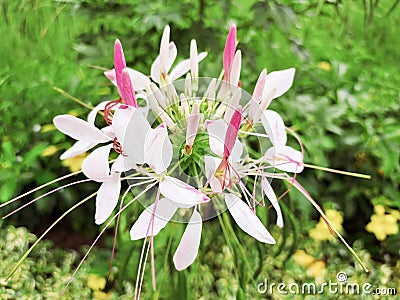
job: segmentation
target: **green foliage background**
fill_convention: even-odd
[[[0,125],[1,152],[0,159],[0,203],[68,172],[59,162],[58,155],[72,144],[70,140],[56,130],[42,131],[55,115],[70,112],[84,116],[88,111],[54,90],[54,85],[91,105],[114,98],[116,94],[100,70],[89,66],[112,67],[113,42],[117,37],[122,41],[129,66],[147,74],[157,54],[161,33],[166,23],[172,26],[171,39],[176,42],[180,58],[188,56],[190,39],[195,38],[200,50],[207,50],[209,55],[201,65],[200,74],[217,76],[221,70],[223,45],[230,22],[235,21],[238,27],[239,47],[243,52],[242,84],[250,92],[263,67],[271,71],[295,66],[297,71],[294,86],[286,95],[273,102],[271,108],[280,112],[286,123],[301,136],[306,150],[305,161],[312,164],[372,175],[372,180],[357,179],[314,170],[305,170],[298,179],[324,208],[334,208],[344,212],[346,237],[362,254],[374,270],[369,277],[358,269],[339,243],[325,242],[316,246],[306,232],[315,225],[318,217],[309,204],[295,190],[282,200],[286,213],[286,229],[282,231],[270,226],[274,236],[281,237],[276,247],[263,247],[237,230],[249,262],[241,265],[241,253],[234,253],[227,247],[217,219],[205,225],[200,257],[188,272],[177,273],[170,264],[173,252],[177,244],[172,227],[159,242],[159,254],[167,244],[166,258],[159,256],[158,289],[152,296],[162,298],[199,298],[256,296],[255,285],[266,277],[280,282],[284,280],[306,281],[311,279],[289,258],[295,249],[307,249],[311,255],[327,260],[328,279],[333,279],[338,271],[346,270],[361,282],[372,281],[381,285],[384,277],[398,287],[400,235],[392,235],[380,243],[364,229],[377,203],[394,210],[400,209],[400,128],[399,124],[400,108],[400,33],[398,27],[400,20],[400,6],[395,0],[259,1],[137,1],[69,0],[61,1],[39,0],[0,0]],[[0,231],[7,235],[8,224],[28,226],[29,230],[38,233],[70,206],[97,188],[95,183],[64,190],[28,208],[5,223]],[[140,245],[121,238],[116,272],[119,284],[110,284],[114,295],[131,293]],[[65,222],[69,232],[83,232],[91,240],[98,229],[86,217],[93,214],[93,202],[78,209]],[[108,259],[99,249],[83,272],[106,275]],[[57,145],[61,150],[53,157],[42,157],[41,153],[48,145]],[[145,284],[144,295],[150,297],[150,279]],[[274,182],[276,190],[283,192],[286,187]],[[2,259],[13,261],[16,257],[3,254]],[[5,238],[0,243],[16,243],[14,239]],[[126,261],[129,270],[121,272],[121,267]],[[106,240],[102,246],[110,250],[110,241]],[[50,259],[57,263],[59,256],[51,254]],[[62,273],[71,274],[71,269],[64,267]],[[125,228],[129,228],[133,219],[126,221]],[[60,286],[49,283],[56,292]],[[23,291],[29,288],[10,286]]]

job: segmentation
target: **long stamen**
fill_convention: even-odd
[[[41,189],[52,184],[62,180],[76,175],[82,172],[83,171],[76,171],[78,172],[71,173],[66,175],[59,178],[57,178],[40,186],[33,189],[8,201],[0,205],[0,209],[1,208],[14,202],[24,197]]]
[[[293,186],[305,196],[314,207],[320,214],[321,216],[330,228],[333,231],[346,247],[349,251],[361,265],[365,272],[369,273],[369,270],[365,265],[361,259],[352,248],[351,248],[343,237],[338,231],[335,227],[330,221],[324,213],[322,209],[320,207],[315,201],[308,193],[298,182],[294,180],[293,182]],[[292,178],[288,176],[285,180],[290,181],[292,181]]]
[[[141,192],[131,200],[119,211],[108,221],[102,230],[91,245],[82,259],[69,279],[66,285],[63,290],[59,296],[59,299],[61,299],[63,295],[77,273],[84,261],[87,257],[93,248],[95,244],[98,241],[105,231],[115,219],[116,218],[129,206],[136,200],[144,194],[153,187],[157,183],[154,183],[149,185]],[[130,189],[130,187],[127,188]]]
[[[48,192],[30,201],[19,207],[13,211],[1,218],[4,219],[5,219],[33,203],[47,196],[65,188],[71,186],[82,183],[90,181],[92,181],[92,179],[84,179],[86,180],[81,180],[71,183],[64,185]]]
[[[76,208],[78,207],[92,198],[98,193],[96,192],[89,196],[79,202],[73,206],[69,209],[63,214],[54,222],[49,226],[49,227],[35,242],[25,253],[16,264],[12,269],[8,275],[6,276],[5,281],[7,281],[16,271],[19,267],[32,251],[36,246],[52,228],[56,225],[67,215]]]

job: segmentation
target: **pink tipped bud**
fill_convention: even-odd
[[[137,107],[137,103],[133,88],[131,79],[128,71],[125,67],[122,71],[122,90],[121,92],[122,102],[128,106]]]
[[[234,23],[230,28],[227,38],[224,51],[223,60],[223,66],[225,74],[224,76],[225,80],[228,80],[236,49],[236,26]]]
[[[242,110],[240,106],[239,108],[235,110],[229,123],[225,137],[224,146],[224,152],[223,156],[226,158],[229,157],[234,146],[237,138],[239,129],[242,119]]]
[[[122,46],[118,38],[115,42],[114,49],[114,65],[116,81],[119,93],[122,96],[123,85],[122,72],[126,67],[126,63]]]

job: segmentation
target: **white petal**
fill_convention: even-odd
[[[300,173],[304,169],[303,160],[303,156],[301,152],[289,146],[285,146],[281,147],[272,147],[267,150],[264,156],[267,162],[276,168],[283,171],[295,173]]]
[[[285,146],[287,141],[287,136],[285,127],[284,122],[280,115],[276,112],[271,110],[266,110],[263,114],[262,118],[261,119],[263,126],[265,130],[268,135],[271,142],[274,146]]]
[[[224,150],[224,146],[225,136],[228,126],[223,119],[213,121],[206,121],[207,131],[209,135],[209,141],[210,147],[212,152],[221,157],[223,156]],[[242,154],[243,150],[243,146],[237,138],[231,153],[232,161],[237,162]]]
[[[122,155],[119,155],[115,161],[114,162],[111,168],[111,173],[120,173],[128,171],[137,167],[136,164],[135,164],[131,162]]]
[[[177,210],[177,206],[171,201],[167,199],[160,199],[156,206],[156,210],[154,211],[155,203],[146,208],[141,214],[137,220],[133,225],[130,231],[131,240],[136,240],[144,238],[147,236],[156,235],[165,227],[172,217]],[[153,224],[150,224],[153,218]]]
[[[112,145],[106,145],[96,149],[85,158],[82,163],[82,171],[86,177],[87,177],[98,182],[103,182],[110,177],[110,172],[108,160],[110,151],[112,149]]]
[[[295,69],[293,68],[289,68],[291,69],[288,69],[277,71],[272,72],[267,75],[265,88],[263,94],[263,98],[272,92],[273,92],[273,98],[276,98],[287,92],[292,85],[293,83],[295,73]]]
[[[95,121],[95,119],[99,111],[104,110],[105,106],[109,103],[111,102],[109,101],[104,101],[100,103],[97,106],[92,109],[88,115],[87,119],[90,124],[94,125]],[[115,109],[117,108],[116,106]]]
[[[235,91],[234,89],[233,94],[227,105],[224,116],[224,119],[227,124],[229,124],[232,118],[233,113],[238,109],[240,105],[239,105],[242,94],[242,89],[240,88],[235,88]]]
[[[160,190],[162,195],[167,198],[176,203],[181,207],[190,207],[194,205],[210,201],[210,198],[205,195],[201,192],[193,187],[178,179],[166,175],[165,180],[160,183]]]
[[[189,72],[191,67],[191,60],[189,59],[185,59],[177,64],[171,72],[170,75],[170,80],[173,81],[179,78]],[[202,52],[197,55],[197,62],[199,62],[203,60],[207,55],[207,52]]]
[[[155,83],[160,83],[160,77],[161,73],[160,64],[160,56],[158,56],[153,63],[151,67],[151,72],[150,70],[151,78]],[[177,55],[177,49],[174,43],[172,41],[169,45],[169,54],[167,66],[167,71],[166,69],[167,73],[175,60]]]
[[[106,142],[110,140],[108,136],[101,132],[101,130],[81,119],[75,117],[71,115],[59,115],[54,118],[53,121],[54,124],[58,130],[76,140],[80,140],[85,142],[96,143],[102,143]]]
[[[167,66],[167,62],[169,54],[169,50],[170,32],[170,28],[167,24],[164,29],[160,44],[160,71],[164,73],[167,73],[168,71]]]
[[[145,143],[144,161],[155,171],[155,173],[159,174],[165,171],[171,163],[173,151],[171,142],[168,136],[168,132],[165,124],[161,124],[155,129],[150,131],[146,138]]]
[[[179,271],[185,269],[191,265],[194,261],[197,256],[201,238],[202,224],[202,219],[199,213],[195,209],[181,239],[180,243],[173,257],[175,268]]]
[[[225,197],[225,201],[229,211],[233,218],[237,224],[241,229],[261,242],[272,244],[276,244],[274,239],[254,212],[251,210],[249,206],[236,196],[232,194],[227,194]]]
[[[111,125],[107,126],[106,126],[102,128],[101,127],[101,131],[105,134],[112,140],[115,138],[115,134],[114,133]]]
[[[269,200],[276,211],[277,215],[277,226],[282,228],[283,226],[283,216],[280,207],[279,203],[275,194],[272,188],[272,187],[266,178],[263,178],[261,184],[262,182],[262,187],[264,191],[265,194]]]
[[[121,182],[119,177],[115,177],[115,179],[110,180],[103,182],[98,191],[96,199],[96,203],[95,222],[98,225],[104,223],[111,214],[115,208],[117,204],[120,192],[121,186]]]
[[[211,188],[213,192],[221,193],[222,192],[222,188],[220,183],[218,179],[214,175],[217,168],[223,159],[219,158],[218,158],[207,155],[204,156],[205,167],[206,177],[210,184]]]
[[[113,120],[112,126],[116,136],[118,140],[122,147],[122,151],[126,154],[128,159],[133,163],[140,164],[144,162],[144,145],[145,139],[147,135],[150,131],[150,125],[141,112],[137,109],[133,107],[125,107],[117,110],[114,115]]]
[[[60,156],[60,159],[63,160],[79,155],[87,151],[96,145],[96,143],[90,143],[81,141],[77,141],[67,150]]]
[[[147,76],[140,72],[130,68],[126,68],[129,74],[130,78],[132,82],[132,85],[135,91],[141,91],[145,90],[148,84],[150,84],[151,81],[150,80]]]
[[[241,68],[241,51],[239,50],[237,50],[234,57],[232,64],[231,69],[229,76],[229,80],[232,85],[236,87],[237,86],[238,86],[240,76]]]

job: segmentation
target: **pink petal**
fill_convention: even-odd
[[[265,160],[274,167],[278,169],[286,172],[299,173],[304,169],[303,161],[303,157],[302,153],[289,146],[283,146],[279,147],[272,147],[268,149],[264,155]]]
[[[80,141],[78,141],[75,143],[59,157],[61,158],[59,159],[63,160],[74,157],[83,153],[94,147],[97,144],[95,143],[91,143]]]
[[[223,66],[225,74],[225,80],[228,80],[230,72],[236,49],[236,27],[233,23],[230,28],[227,38],[224,50],[223,59]]]
[[[201,192],[193,187],[178,179],[168,176],[166,176],[164,180],[160,184],[160,191],[162,195],[170,200],[175,202],[179,207],[183,207],[187,208],[195,205],[210,201],[210,198],[205,195]]]
[[[265,130],[268,135],[271,142],[274,146],[285,146],[287,141],[287,136],[285,126],[283,120],[280,115],[276,112],[271,110],[264,111],[264,115],[261,119],[263,126]]]
[[[116,39],[114,47],[114,70],[115,68],[116,81],[118,89],[119,94],[122,96],[123,92],[123,83],[122,72],[125,67],[126,69],[126,64],[123,51],[122,46],[119,40],[120,39]]]
[[[109,179],[110,175],[109,163],[108,162],[110,150],[112,149],[112,145],[106,145],[96,149],[85,158],[82,163],[82,171],[86,177],[87,177],[98,182],[103,182],[108,179]]]
[[[75,117],[71,115],[59,115],[54,118],[53,121],[54,124],[58,130],[76,140],[91,143],[102,143],[110,141],[109,137],[103,133],[97,128],[93,125],[81,119]]]
[[[95,224],[99,225],[105,222],[110,215],[111,215],[117,204],[120,192],[121,186],[121,182],[119,177],[116,177],[115,179],[103,182],[98,191],[96,201]]]
[[[269,200],[276,211],[277,215],[277,226],[281,228],[283,227],[283,217],[279,204],[278,200],[272,188],[272,187],[266,178],[263,178],[261,184],[262,182],[262,187],[265,194]]]
[[[263,94],[263,98],[272,92],[273,92],[273,99],[278,97],[287,92],[290,87],[292,86],[294,78],[295,73],[295,69],[293,68],[292,68],[284,70],[271,72],[267,75],[265,88]]]
[[[173,257],[174,264],[176,269],[180,271],[187,268],[193,263],[197,256],[201,238],[202,224],[202,219],[199,213],[195,209],[187,226],[176,251]]]
[[[124,103],[129,106],[136,107],[137,107],[137,103],[133,88],[131,79],[128,71],[125,67],[122,71],[122,92],[121,96],[123,100],[123,104]]]
[[[144,162],[144,145],[147,134],[150,132],[150,125],[141,112],[141,111],[133,107],[125,107],[124,109],[120,108],[114,114],[112,126],[115,134],[118,140],[122,147],[122,151],[127,155],[127,159],[132,163],[141,164]]]
[[[161,124],[155,129],[150,131],[146,137],[145,142],[145,146],[144,159],[147,164],[153,169],[155,173],[159,174],[163,172],[167,169],[170,164],[172,160],[173,151],[171,142],[168,136],[168,132],[165,124]]]
[[[116,75],[115,69],[111,69],[113,70],[108,70],[104,72],[104,75],[116,86],[117,86]]]
[[[224,143],[224,152],[223,156],[225,157],[229,157],[234,146],[237,140],[238,133],[239,129],[242,119],[242,115],[241,108],[239,108],[233,113],[232,118],[226,132]]]
[[[276,244],[274,239],[254,212],[251,210],[249,206],[236,196],[232,194],[227,194],[225,197],[225,201],[229,211],[233,218],[237,224],[241,229],[261,242],[271,244]]]
[[[177,209],[177,207],[174,203],[167,199],[160,199],[156,205],[156,210],[154,211],[155,204],[151,205],[144,210],[136,221],[131,228],[130,233],[131,240],[136,240],[144,238],[147,236],[156,235],[164,228],[173,216]]]
[[[173,81],[179,78],[185,74],[190,71],[191,67],[191,60],[189,59],[187,59],[180,62],[174,67],[169,76],[171,81]],[[198,63],[204,59],[207,55],[207,52],[202,52],[197,55],[197,63]]]

